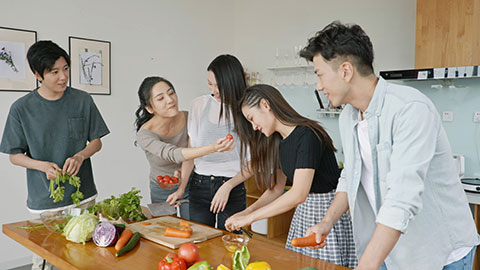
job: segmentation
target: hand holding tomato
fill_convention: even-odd
[[[235,145],[234,146],[233,140],[230,140],[226,138],[221,138],[211,144],[210,146],[213,147],[214,152],[220,152],[229,151],[233,150]]]

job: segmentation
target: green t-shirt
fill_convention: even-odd
[[[83,91],[68,87],[61,98],[53,101],[42,98],[36,89],[12,103],[6,123],[0,147],[0,152],[11,154],[24,153],[33,159],[37,160],[55,162],[61,169],[66,160],[85,148],[87,142],[107,135],[109,131],[101,115],[89,94]],[[66,182],[64,200],[56,203],[49,196],[49,181],[46,177],[45,173],[37,170],[27,169],[27,186],[28,190],[27,207],[33,210],[42,210],[60,207],[72,204],[71,194],[76,190]],[[90,159],[86,159],[83,163],[78,174],[81,180],[81,186],[80,190],[84,195],[85,199],[97,194],[93,178],[92,168]],[[7,179],[12,182],[17,179]]]

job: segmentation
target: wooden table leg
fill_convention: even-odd
[[[476,204],[474,206],[474,218],[478,234],[479,232],[480,234],[480,206]],[[478,248],[478,246],[476,252],[474,259],[473,267],[472,269],[476,270],[480,270],[480,252]]]

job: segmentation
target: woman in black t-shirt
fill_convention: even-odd
[[[258,200],[245,210],[234,215],[227,220],[225,225],[228,230],[236,230],[255,221],[277,215],[296,207],[295,213],[290,226],[286,248],[303,254],[348,267],[353,268],[357,264],[350,215],[346,214],[337,222],[326,238],[326,246],[322,249],[314,249],[293,247],[290,242],[293,238],[303,237],[307,229],[322,220],[335,195],[335,190],[339,176],[339,170],[334,153],[336,150],[331,139],[324,129],[316,122],[300,115],[288,104],[277,89],[268,85],[255,85],[247,89],[240,103],[243,116],[238,118],[238,135],[242,143],[242,149],[250,148],[249,170],[255,177],[260,186],[266,187],[266,190]],[[287,182],[293,187],[285,193],[284,189]]]

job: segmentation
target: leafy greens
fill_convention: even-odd
[[[53,198],[53,202],[56,203],[64,199],[65,187],[65,183],[68,179],[69,184],[77,188],[75,192],[71,194],[72,201],[78,206],[80,202],[84,197],[83,193],[79,190],[81,185],[80,178],[72,175],[66,172],[64,173],[61,171],[57,170],[56,177],[50,181],[49,192],[50,190],[50,198]]]
[[[119,199],[112,195],[111,198],[106,199],[101,202],[96,204],[88,209],[92,213],[101,213],[106,217],[113,219],[121,218],[125,220],[131,220],[142,221],[148,219],[143,213],[140,205],[140,201],[143,196],[137,195],[140,191],[132,187],[131,191],[120,195]]]

